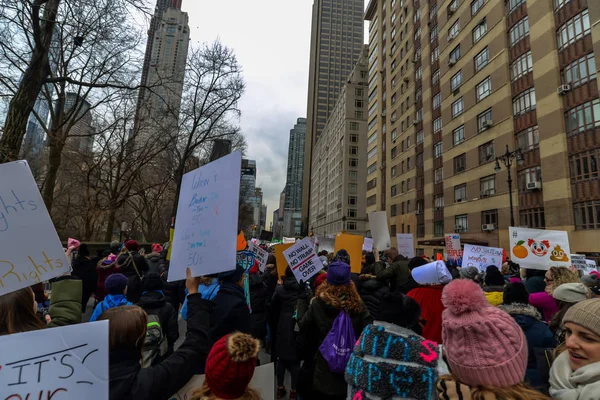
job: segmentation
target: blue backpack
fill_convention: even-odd
[[[330,330],[319,348],[321,354],[327,363],[331,372],[338,374],[343,374],[354,347],[356,340],[352,323],[350,316],[346,311],[342,310],[335,319]]]

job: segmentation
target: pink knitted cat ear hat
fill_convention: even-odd
[[[523,382],[526,370],[528,353],[527,344],[523,331],[510,315],[488,303],[480,286],[470,280],[454,280],[443,289],[442,301],[446,309],[443,313],[442,332],[445,351],[451,371],[460,382],[472,386],[481,385],[499,387],[512,386]]]

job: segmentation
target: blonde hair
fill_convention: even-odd
[[[190,400],[219,400],[211,391],[205,380],[201,388],[193,390],[189,399]],[[242,396],[236,400],[262,400],[259,393],[255,390],[249,387],[248,387]]]
[[[580,279],[578,275],[574,273],[565,267],[552,267],[548,270],[550,270],[551,276],[553,281],[549,283],[552,289],[552,292],[561,285],[565,283],[580,283]]]
[[[471,400],[487,400],[491,398],[502,400],[551,400],[551,398],[529,387],[523,383],[507,387],[495,387],[482,385],[476,386],[470,386],[462,383],[455,377],[451,375],[446,375],[438,377],[438,384],[442,381],[455,381],[464,387],[470,389]],[[455,390],[460,391],[459,386]]]

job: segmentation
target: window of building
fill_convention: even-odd
[[[412,183],[410,178],[408,178],[406,182],[407,182],[407,191],[410,191],[412,187]]]
[[[349,166],[354,168],[358,167],[358,159],[354,158],[350,158],[349,161]]]
[[[378,105],[379,104],[375,103],[369,108],[368,113],[369,117],[371,117],[377,110]]]
[[[433,109],[437,109],[440,108],[441,104],[441,95],[442,94],[438,93],[433,97],[433,102],[432,100],[433,105]]]
[[[390,213],[392,217],[396,216],[397,214],[397,205],[392,205],[390,209]]]
[[[515,9],[526,2],[526,0],[507,0],[506,3],[507,14],[508,14],[512,13]]]
[[[422,67],[418,67],[415,71],[415,80],[421,79],[422,75]]]
[[[358,172],[356,171],[349,171],[349,180],[352,181],[357,181],[358,179]]]
[[[392,141],[395,141],[396,140],[398,136],[397,134],[397,130],[398,129],[394,128],[391,133],[391,137]]]
[[[492,116],[492,109],[490,108],[478,115],[477,120],[478,132],[480,133],[488,129],[484,127],[484,122],[487,121],[493,121]]]
[[[453,161],[454,169],[454,174],[457,174],[465,171],[466,167],[466,154],[464,153],[460,155],[455,157],[454,157]]]
[[[518,172],[517,176],[519,191],[521,193],[527,192],[527,184],[539,182],[540,184],[542,181],[542,172],[540,166],[536,166],[529,168],[525,169]]]
[[[517,43],[524,38],[529,35],[529,28],[528,17],[526,16],[519,21],[510,29],[509,34],[509,46],[513,46]]]
[[[422,131],[418,131],[416,135],[416,143],[419,144],[423,143],[424,139],[424,132]]]
[[[411,146],[411,136],[408,136],[406,139],[406,149],[410,148]]]
[[[368,126],[368,131],[371,131],[377,124],[377,118],[375,117],[373,117],[369,123]]]
[[[368,141],[368,145],[370,145],[375,142],[376,142],[377,138],[377,133],[375,130],[375,132],[370,135],[369,134]]]
[[[391,176],[394,177],[397,175],[397,166],[393,166],[391,169]]]
[[[360,126],[358,122],[350,122],[349,125],[351,131],[358,131]]]
[[[424,160],[424,158],[423,153],[418,153],[416,156],[416,163],[417,167],[419,167],[423,166]]]
[[[490,95],[492,90],[491,85],[491,79],[492,78],[488,77],[485,79],[476,86],[476,97],[477,101],[481,101],[482,100]]]
[[[464,126],[461,126],[453,130],[453,145],[455,146],[461,143],[465,140],[465,135]]]
[[[467,188],[466,184],[462,184],[454,187],[454,200],[455,202],[459,202],[463,201],[467,199]]]
[[[364,95],[364,89],[362,88],[355,88],[355,96],[358,97],[363,97]]]
[[[391,229],[390,234],[393,236],[395,236],[397,232],[396,233],[397,228],[396,225],[391,225]]]
[[[597,201],[590,201],[575,203],[574,206],[575,226],[577,230],[600,229],[600,201],[596,200]]]
[[[453,102],[451,107],[452,113],[452,117],[455,118],[462,114],[463,112],[464,106],[463,99],[462,97],[457,100]]]
[[[535,90],[534,88],[530,88],[513,98],[513,112],[514,116],[522,115],[528,112],[536,109],[536,101]]]
[[[557,11],[561,8],[566,4],[570,2],[572,0],[555,0],[553,1],[554,5],[554,10]]]
[[[533,70],[533,66],[532,55],[531,51],[529,51],[522,55],[513,62],[510,66],[511,77],[511,81],[515,81]]]
[[[486,143],[480,146],[479,147],[479,151],[480,165],[482,165],[489,162],[494,161],[495,157],[494,145],[494,141],[493,140],[491,141]]]
[[[358,187],[356,183],[349,183],[348,186],[348,192],[351,194],[356,194],[358,190]]]
[[[477,72],[487,65],[489,61],[489,52],[487,47],[480,52],[475,56],[474,60],[475,68],[475,72]]]
[[[471,3],[471,12],[472,16],[476,15],[483,6],[485,4],[485,0],[473,0]]]
[[[455,231],[458,232],[466,232],[468,229],[468,218],[466,214],[462,214],[464,215],[456,215],[455,218]]]
[[[373,158],[377,155],[377,146],[375,146],[368,152],[367,156],[367,160],[371,160]]]
[[[600,126],[600,99],[595,99],[595,100],[588,102],[569,110],[565,114],[565,122],[567,135],[569,136],[578,134],[590,129]]]
[[[438,33],[438,29],[437,25],[432,28],[431,27],[430,36],[430,42],[433,42],[437,37]]]
[[[392,185],[390,189],[391,191],[391,196],[393,197],[397,196],[397,185]],[[404,193],[404,182],[402,182],[402,190]]]
[[[531,127],[516,134],[517,146],[523,151],[527,151],[535,149],[539,146],[539,141],[538,126],[536,125]]]
[[[364,119],[364,112],[362,111],[356,110],[355,113],[355,119],[359,119],[360,120]]]
[[[439,183],[443,181],[443,167],[441,167],[434,170],[434,181],[435,183]]]
[[[490,196],[495,194],[495,175],[489,175],[491,176],[484,177],[480,179],[480,184],[481,196]]]
[[[443,195],[439,195],[434,198],[434,206],[436,209],[440,209],[444,208],[444,197]]]
[[[449,38],[452,37],[457,37],[460,31],[460,20],[458,20],[449,28],[448,33]]]
[[[442,120],[440,116],[433,121],[433,133],[437,133],[437,132],[441,131],[442,127]]]
[[[481,212],[481,218],[482,224],[494,225],[497,229],[498,223],[498,213],[497,209],[493,209],[495,210],[486,210]]]
[[[451,90],[454,91],[458,89],[461,86],[462,82],[462,71],[459,71],[451,77]]]
[[[434,158],[438,158],[442,156],[442,141],[435,143],[433,147],[434,153]]]
[[[434,236],[437,237],[443,237],[445,234],[444,229],[444,225],[443,221],[437,221],[435,222],[434,223]]]
[[[486,34],[487,30],[487,25],[485,17],[483,20],[476,25],[472,32],[472,37],[474,45],[476,43]]]
[[[460,59],[461,53],[460,49],[460,45],[458,45],[451,51],[449,56],[450,60],[456,61]]]
[[[357,226],[356,222],[352,221],[348,221],[346,224],[346,229],[349,231],[356,231],[357,227]]]
[[[364,107],[364,101],[359,99],[356,99],[355,102],[355,106],[356,108],[360,108]]]
[[[582,181],[584,180],[599,178],[599,167],[598,165],[600,161],[600,149],[595,149],[579,153],[570,157],[570,169],[572,182]]]
[[[411,157],[408,157],[407,160],[407,171],[411,169]]]
[[[561,75],[563,83],[572,85],[570,87],[576,87],[589,81],[590,80],[596,79],[596,70],[594,52],[578,59],[564,68]]]
[[[348,217],[351,218],[357,218],[358,214],[356,209],[348,209]]]
[[[356,134],[351,134],[350,137],[350,142],[353,143],[358,143],[359,139],[358,135]]]
[[[372,163],[374,164],[369,165],[367,171],[367,175],[370,175],[376,172],[377,168],[377,162]]]
[[[355,196],[348,196],[348,205],[353,205],[351,206],[357,205],[358,201],[357,197]]]
[[[411,212],[411,202],[409,199],[406,203],[406,212],[409,213]],[[410,226],[408,226],[408,232],[410,232]]]
[[[376,195],[372,195],[367,198],[367,206],[374,206],[376,203]]]
[[[432,64],[439,59],[439,47],[437,46],[432,50],[431,55],[431,62]]]
[[[422,99],[422,90],[420,87],[415,93],[415,101],[418,101]],[[409,99],[410,98],[406,99],[409,100]],[[408,104],[408,101],[407,102]]]
[[[431,5],[429,13],[429,18],[430,20],[436,17],[437,15],[438,8],[437,3],[435,3]]]
[[[590,33],[590,25],[588,8],[584,10],[584,11],[570,19],[557,30],[557,40],[558,48],[562,49],[587,35]]]
[[[434,71],[432,75],[432,85],[435,85],[439,83],[440,77],[440,73],[439,69],[435,71]]]
[[[397,146],[396,146],[391,149],[391,158],[393,159],[397,157]]]
[[[350,155],[357,155],[358,153],[358,147],[356,146],[351,146],[350,145],[349,150]]]
[[[525,210],[520,210],[519,213],[520,226],[531,228],[545,228],[545,219],[544,212],[543,208],[535,208],[531,209]]]

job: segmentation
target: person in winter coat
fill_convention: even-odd
[[[451,282],[444,288],[442,300],[446,308],[443,314],[443,332],[445,355],[452,375],[441,376],[437,381],[438,398],[449,400],[467,399],[504,400],[548,400],[548,397],[524,385],[528,352],[526,338],[522,330],[512,317],[488,302],[480,286],[471,280],[459,279]]]
[[[562,321],[566,330],[566,349],[553,362],[550,373],[550,394],[554,400],[579,400],[598,399],[600,394],[600,299],[590,299],[578,303],[567,311]]]
[[[546,271],[542,270],[526,269],[521,269],[521,275],[524,272],[525,281],[524,282],[526,288],[529,294],[541,292],[545,291],[546,284],[544,280]]]
[[[587,299],[590,290],[581,283],[566,283],[557,287],[552,293],[559,309],[549,324],[549,328],[553,333],[558,344],[563,343],[565,339],[565,331],[562,322],[564,316],[569,309],[577,303]]]
[[[171,263],[166,259],[166,255],[163,250],[163,256],[159,265],[159,273],[163,282],[163,291],[166,297],[168,302],[171,303],[175,310],[179,310],[181,305],[184,303],[186,295],[185,286],[185,280],[176,281],[172,282],[168,282],[169,264]]]
[[[320,345],[326,337],[331,329],[334,321],[342,310],[348,312],[354,329],[355,337],[359,337],[365,326],[373,322],[368,311],[351,280],[350,265],[340,261],[336,261],[329,265],[327,275],[327,281],[320,286],[313,301],[309,304],[307,296],[301,296],[298,302],[298,323],[301,333],[306,335],[307,339]],[[347,388],[343,374],[336,374],[331,372],[328,365],[320,351],[316,351],[316,363],[313,377],[314,399],[346,400]]]
[[[220,284],[217,278],[218,274],[212,274],[214,275],[209,275],[199,278],[200,285],[199,286],[197,292],[201,294],[203,298],[209,300],[213,300],[217,295],[220,289]],[[188,294],[186,289],[186,296],[185,300],[181,309],[181,315],[182,319],[187,320],[187,298]]]
[[[123,245],[120,241],[112,241],[110,244],[110,251],[111,253],[116,255],[120,253],[122,249]]]
[[[395,292],[387,295],[382,299],[378,313],[378,318],[376,321],[384,322],[408,329],[418,334],[421,330],[419,323],[421,318],[421,309],[418,303],[410,297],[399,292]]]
[[[365,256],[366,262],[364,267],[362,268],[360,278],[359,276],[360,283],[357,288],[361,297],[368,309],[373,319],[377,320],[379,307],[383,297],[390,293],[389,286],[384,282],[377,279],[377,275],[385,269],[385,263],[377,261],[373,253],[367,253]]]
[[[533,306],[539,309],[542,313],[546,322],[550,323],[555,315],[559,310],[557,303],[552,295],[553,291],[559,286],[565,283],[580,283],[579,276],[568,269],[564,267],[551,267],[545,274],[544,280],[546,284],[545,291],[546,292],[530,293],[529,299],[529,303]]]
[[[405,294],[417,286],[413,279],[412,280],[410,269],[408,265],[409,261],[403,256],[399,254],[396,248],[392,248],[386,251],[385,257],[393,262],[388,267],[377,275],[377,280],[386,282],[390,281],[390,289],[392,292],[398,290]]]
[[[153,251],[145,256],[147,264],[148,264],[148,273],[155,273],[160,275],[160,269],[161,265],[163,262],[163,257],[161,253],[159,252],[155,252]]]
[[[187,272],[186,286],[190,293],[189,300],[189,314],[186,337],[182,345],[169,357],[158,365],[142,369],[141,364],[143,346],[147,331],[147,314],[138,306],[124,306],[113,308],[103,313],[100,319],[109,321],[109,400],[127,400],[131,399],[162,400],[169,398],[186,384],[192,377],[199,363],[204,363],[209,350],[209,316],[215,307],[212,302],[202,299],[200,294],[196,293],[199,282],[197,278],[192,278],[189,268]]]
[[[528,346],[528,353],[526,375],[526,382],[535,388],[542,389],[548,384],[543,381],[539,373],[534,349],[539,348],[552,348],[556,346],[552,333],[546,324],[542,321],[542,317],[538,310],[528,304],[528,298],[529,296],[525,287],[522,283],[508,283],[504,290],[503,303],[499,308],[509,314],[521,328],[525,335]]]
[[[258,263],[255,266],[250,269],[248,274],[250,297],[251,307],[252,311],[250,315],[252,331],[252,335],[264,344],[267,333],[267,287],[259,271]]]
[[[163,333],[167,341],[167,353],[162,355],[163,359],[173,354],[175,342],[179,339],[178,313],[167,300],[162,291],[162,281],[160,277],[157,273],[149,272],[142,284],[143,293],[137,305],[143,309],[147,315],[157,315]],[[153,365],[163,360],[158,358],[153,361]]]
[[[120,272],[128,278],[128,288],[127,299],[132,303],[137,303],[141,295],[141,281],[144,275],[148,272],[149,268],[146,258],[139,253],[139,244],[134,240],[128,240],[125,244],[126,251],[118,257],[117,262],[120,268]]]
[[[488,301],[491,305],[496,306],[500,305],[503,301],[503,297],[504,287],[506,283],[503,275],[500,271],[495,265],[487,267],[485,276],[484,280],[485,284],[483,288],[486,297]]]
[[[111,275],[119,272],[117,261],[117,255],[111,254],[103,259],[99,261],[96,267],[98,279],[95,294],[95,298],[97,303],[103,301],[106,295],[105,280]]]
[[[82,313],[85,313],[90,296],[95,293],[98,279],[98,274],[96,268],[96,264],[90,256],[89,248],[87,244],[81,244],[76,257],[73,262],[72,269],[72,276],[76,276],[82,280]]]
[[[472,267],[467,267],[461,268],[460,273],[460,278],[463,279],[468,279],[473,281],[481,285],[483,283],[482,280],[482,275],[477,267],[471,266]]]
[[[90,322],[96,321],[103,313],[112,308],[127,305],[132,305],[133,303],[129,302],[126,297],[128,280],[123,274],[117,273],[116,274],[110,275],[105,282],[105,286],[107,294],[103,301],[97,304],[91,317]]]

